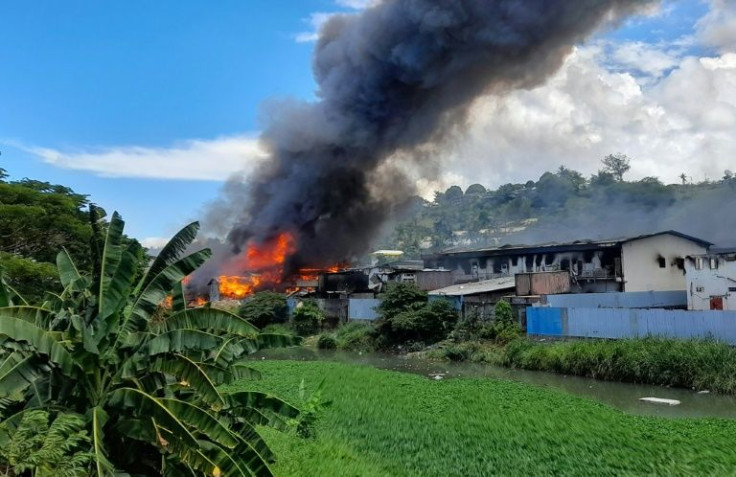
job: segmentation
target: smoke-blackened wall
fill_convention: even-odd
[[[428,160],[433,146],[463,128],[470,104],[482,94],[497,94],[538,85],[559,68],[571,49],[602,26],[657,2],[650,0],[387,0],[359,14],[334,16],[322,29],[314,57],[314,74],[318,85],[317,102],[284,103],[272,108],[261,139],[271,156],[250,179],[241,217],[229,235],[229,241],[236,252],[251,240],[262,241],[284,231],[295,235],[298,246],[293,265],[339,262],[364,253],[380,224],[402,207],[415,191],[397,167],[386,167],[397,156]]]

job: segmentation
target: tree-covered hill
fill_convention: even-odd
[[[437,192],[433,201],[419,201],[379,246],[400,249],[415,257],[428,250],[435,250],[454,245],[488,245],[510,243],[532,243],[620,237],[673,229],[724,245],[736,244],[736,194],[736,177],[728,170],[720,180],[692,183],[684,173],[681,184],[664,185],[656,176],[628,182],[624,177],[630,165],[627,156],[616,154],[603,159],[604,168],[588,179],[578,172],[562,166],[555,172],[546,172],[537,181],[503,185],[493,190],[476,183],[464,190],[454,185],[443,192]]]

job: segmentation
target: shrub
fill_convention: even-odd
[[[397,283],[391,285],[385,294],[382,302],[377,309],[381,317],[377,325],[377,332],[381,339],[377,339],[376,343],[385,343],[389,345],[417,342],[433,343],[446,338],[456,325],[458,315],[449,302],[445,300],[428,301],[427,293],[419,290],[413,284]]]
[[[337,348],[337,341],[333,335],[329,334],[323,334],[319,336],[317,343],[318,349],[327,350],[333,350]]]
[[[375,345],[376,331],[375,326],[369,323],[350,322],[337,329],[337,343],[338,349],[350,351],[371,351],[375,349]]]
[[[261,329],[267,325],[284,323],[288,322],[289,314],[288,306],[284,295],[278,293],[267,291],[257,293],[242,303],[239,311],[239,315]]]
[[[308,336],[314,334],[319,330],[324,319],[324,315],[318,304],[312,300],[307,300],[300,303],[296,308],[293,315],[293,321],[292,321],[295,332],[300,336]]]

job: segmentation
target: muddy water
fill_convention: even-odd
[[[369,366],[381,369],[410,373],[425,376],[429,379],[447,379],[467,377],[505,379],[563,391],[575,395],[591,398],[614,407],[628,413],[676,418],[693,417],[716,417],[736,419],[736,397],[713,394],[703,394],[688,390],[655,386],[599,381],[593,379],[559,375],[551,373],[502,368],[483,364],[467,363],[447,363],[375,353],[364,354],[349,352],[320,351],[303,348],[289,348],[265,351],[253,356],[254,359],[304,360],[308,361],[321,360]],[[655,397],[679,400],[682,404],[675,406],[645,403],[639,400],[643,397]]]

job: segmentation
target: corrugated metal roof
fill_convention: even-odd
[[[655,233],[629,237],[623,237],[601,240],[581,240],[570,242],[551,242],[531,245],[523,244],[507,244],[499,246],[487,247],[454,247],[445,249],[438,254],[441,255],[447,255],[471,253],[490,253],[517,252],[533,250],[539,252],[549,249],[551,251],[568,248],[575,249],[587,249],[599,247],[614,246],[629,242],[650,238],[662,235],[671,235],[695,242],[705,247],[713,246],[713,244],[704,240],[675,231],[670,230]]]
[[[511,277],[505,277],[451,286],[429,292],[430,295],[449,296],[463,296],[498,291],[515,288],[515,279],[512,275]]]

